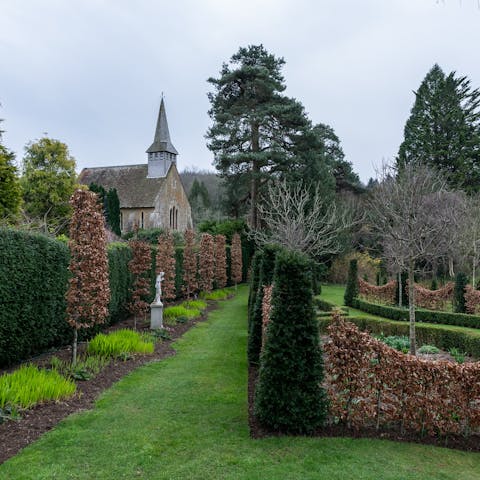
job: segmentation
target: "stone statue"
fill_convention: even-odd
[[[153,303],[157,304],[161,304],[161,293],[162,295],[161,286],[161,282],[163,281],[164,277],[164,272],[160,272],[158,276],[157,274],[155,286],[156,288],[156,295]]]

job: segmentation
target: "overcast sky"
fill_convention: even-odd
[[[193,167],[212,170],[212,156],[206,147],[204,135],[210,124],[207,77],[217,76],[223,63],[242,46],[263,43],[268,51],[287,60],[284,72],[288,95],[300,100],[314,123],[327,123],[334,128],[342,143],[346,156],[363,181],[374,175],[374,166],[396,155],[414,98],[413,93],[433,64],[437,63],[447,72],[454,70],[469,77],[474,87],[480,87],[480,9],[478,0],[213,0],[203,1],[171,0],[0,0],[0,118],[4,119],[4,144],[22,157],[25,144],[46,134],[67,143],[78,167],[146,163],[145,151],[152,142],[161,93],[164,92],[172,142],[179,152],[178,168]]]

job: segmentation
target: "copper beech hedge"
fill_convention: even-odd
[[[454,286],[454,282],[449,282],[443,287],[436,290],[431,290],[418,284],[414,284],[415,294],[415,303],[417,307],[433,310],[445,310],[446,303],[452,300]],[[387,284],[380,286],[373,285],[360,278],[358,279],[359,291],[359,295],[368,301],[370,301],[394,305],[398,284],[396,280],[390,280]],[[480,296],[478,296],[478,300],[475,304],[475,308],[480,305]],[[407,296],[408,294],[408,280],[407,282]]]
[[[397,428],[402,434],[437,435],[461,434],[467,436],[480,434],[480,363],[457,364],[445,361],[430,361],[398,352],[359,330],[356,326],[343,320],[339,314],[335,312],[333,322],[328,328],[329,340],[324,344],[325,358],[326,387],[329,396],[331,417],[350,428],[358,429],[366,427],[381,429]]]

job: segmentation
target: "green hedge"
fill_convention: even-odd
[[[418,309],[416,312],[416,321],[420,322],[459,326],[471,328],[480,328],[480,316],[474,315]],[[380,316],[394,320],[405,321],[409,321],[409,313],[407,309],[371,303],[357,298],[353,300],[352,307],[356,308],[370,314]]]
[[[65,320],[66,303],[65,294],[68,283],[68,270],[69,254],[68,247],[63,243],[43,236],[7,229],[0,229],[0,366],[9,365],[58,345],[67,343],[71,337],[71,330]]]
[[[131,250],[126,243],[115,242],[109,245],[108,250],[109,274],[110,295],[109,312],[109,324],[115,323],[126,318],[129,314],[126,306],[130,299],[131,276],[127,266],[131,258]]]
[[[348,307],[340,306],[332,302],[323,299],[317,296],[318,297],[314,297],[314,303],[316,307],[320,310],[324,312],[330,312],[335,309],[339,309],[346,313],[348,315],[349,311]]]
[[[416,337],[418,345],[434,345],[443,350],[448,350],[455,347],[473,357],[480,358],[480,334],[460,330],[454,327],[416,323]],[[396,335],[409,336],[409,325],[400,321],[386,320],[382,320],[366,317],[349,317],[347,320],[357,325],[361,330],[370,332],[376,334],[383,334],[386,336]],[[318,317],[319,328],[321,333],[326,333],[328,325],[332,322],[332,318]]]

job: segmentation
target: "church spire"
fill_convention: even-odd
[[[160,152],[166,152],[174,155],[178,155],[178,153],[171,141],[169,132],[167,119],[165,109],[164,99],[162,93],[162,97],[158,116],[154,140],[152,144],[146,152],[150,154]]]

